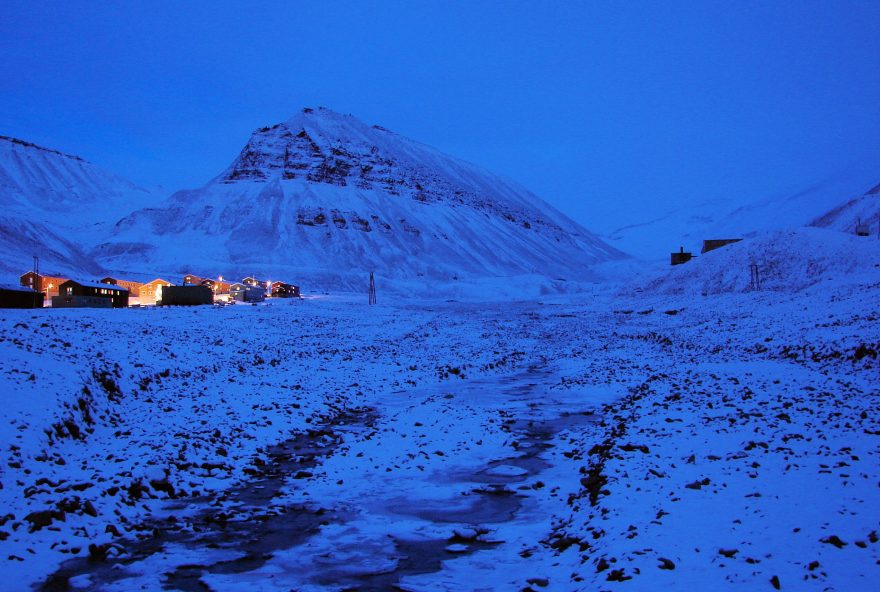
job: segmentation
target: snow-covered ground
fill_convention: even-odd
[[[880,372],[877,300],[880,272],[865,258],[845,276],[800,283],[795,289],[748,290],[733,281],[717,294],[701,295],[699,267],[677,270],[688,289],[670,291],[662,280],[639,281],[638,287],[514,302],[387,302],[370,307],[364,298],[331,297],[256,306],[178,309],[0,311],[0,455],[0,559],[4,576],[0,589],[156,590],[160,589],[265,590],[491,590],[738,589],[867,590],[880,574]],[[693,263],[711,271],[713,253]]]

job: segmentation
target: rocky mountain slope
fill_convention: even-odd
[[[202,188],[177,192],[159,206],[138,211],[118,222],[111,240],[97,248],[96,257],[107,267],[123,271],[150,267],[174,272],[284,274],[326,287],[361,288],[371,270],[401,286],[424,287],[478,278],[524,276],[572,280],[589,278],[591,264],[626,257],[525,189],[472,165],[389,131],[325,109],[306,109],[286,122],[257,130],[232,165]]]
[[[66,154],[11,137],[0,136],[0,261],[0,269],[5,273],[16,274],[32,268],[32,255],[40,256],[43,269],[49,273],[82,274],[94,275],[101,272],[101,268],[87,252],[106,235],[114,221],[135,208],[142,207],[156,197],[150,191],[139,187],[76,156]]]

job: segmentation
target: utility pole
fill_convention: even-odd
[[[754,290],[760,290],[760,286],[759,269],[757,264],[750,264],[750,287]]]
[[[374,277],[374,273],[370,271],[370,278],[368,298],[369,298],[369,304],[373,305],[377,303],[376,290]]]
[[[39,291],[37,290],[37,286],[39,270],[39,258],[37,255],[33,255],[34,265],[33,270],[34,276],[32,280],[31,288],[34,292],[33,296],[35,309],[37,307],[38,299],[48,296],[48,289],[44,295],[42,292],[42,282],[39,283]],[[43,302],[39,305],[42,306]]]

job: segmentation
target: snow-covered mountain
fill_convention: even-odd
[[[856,227],[862,224],[866,226],[871,235],[880,235],[880,183],[863,194],[840,205],[823,214],[812,221],[811,225],[851,233],[856,231]]]
[[[158,207],[140,210],[118,222],[111,240],[96,249],[97,258],[107,267],[120,271],[149,268],[168,272],[281,274],[328,287],[362,287],[370,271],[396,282],[427,285],[489,277],[535,276],[573,280],[589,278],[592,264],[626,257],[525,189],[468,163],[389,131],[325,109],[305,109],[290,120],[255,131],[245,147],[228,168],[202,188],[177,192]]]
[[[748,236],[756,232],[794,229],[810,225],[827,226],[840,230],[853,231],[857,216],[867,217],[870,213],[859,210],[860,206],[849,201],[852,196],[864,191],[876,177],[866,166],[864,170],[817,182],[800,190],[766,196],[759,199],[715,199],[697,203],[685,209],[677,209],[651,220],[642,221],[618,228],[604,236],[612,245],[646,259],[667,259],[669,253],[684,245],[685,250],[699,252],[702,241],[709,238],[726,238]],[[824,223],[824,216],[850,203],[846,215],[842,212],[834,219],[840,218],[841,222],[836,226]]]
[[[118,176],[103,170],[77,156],[66,154],[11,137],[0,136],[0,269],[5,273],[19,273],[32,268],[32,255],[40,256],[43,270],[50,273],[81,274],[93,275],[101,272],[101,268],[87,252],[106,235],[114,221],[134,209],[145,205],[155,198],[154,194]]]

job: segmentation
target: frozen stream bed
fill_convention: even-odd
[[[269,462],[260,474],[217,497],[192,500],[185,505],[168,502],[150,537],[114,543],[111,557],[70,560],[40,587],[44,591],[163,589],[192,591],[211,590],[386,590],[461,589],[464,569],[470,585],[480,577],[487,582],[522,581],[525,561],[552,527],[551,519],[564,508],[566,496],[578,488],[578,464],[554,452],[556,439],[596,433],[593,411],[612,393],[549,393],[550,370],[531,368],[496,380],[463,381],[442,389],[416,389],[390,393],[370,407],[340,413],[271,451]]]

